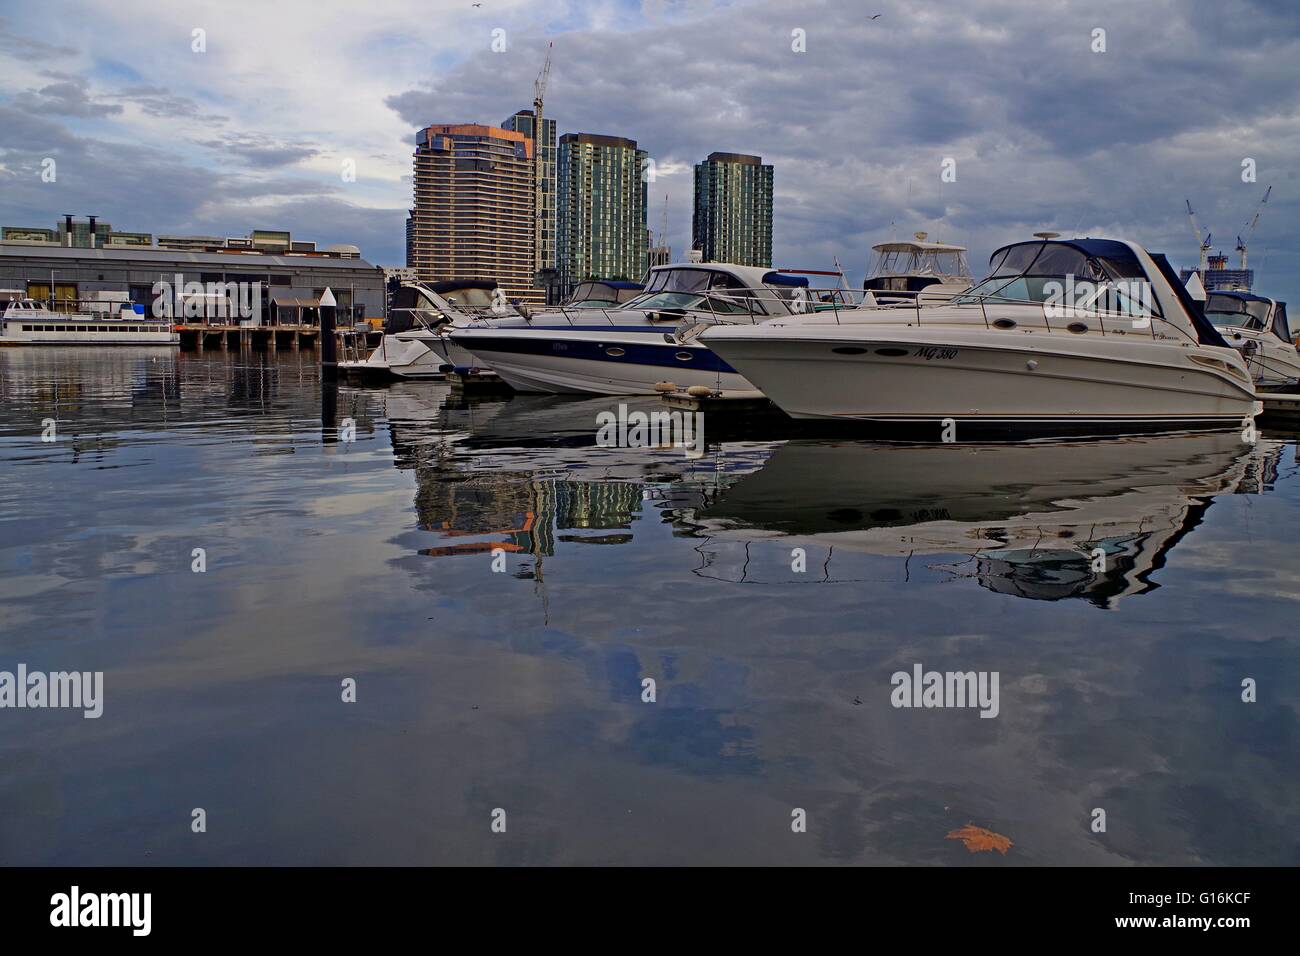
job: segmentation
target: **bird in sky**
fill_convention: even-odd
[[[874,20],[880,18],[881,14],[877,14],[869,17],[870,20]]]

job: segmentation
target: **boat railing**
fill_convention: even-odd
[[[878,312],[894,310],[906,310],[915,314],[917,323],[921,324],[921,312],[923,308],[948,304],[951,300],[965,292],[937,292],[925,290],[852,290],[836,289],[832,298],[825,303],[816,302],[812,312],[831,312],[836,324],[841,324],[846,314],[852,313],[852,317],[859,317],[863,311]],[[869,292],[872,299],[865,298]]]
[[[646,308],[629,303],[615,308],[555,306],[524,316],[528,323],[562,321],[573,327],[604,323],[612,327],[637,323],[627,321],[630,315],[642,314],[652,321],[674,322],[697,321],[702,314],[719,323],[754,323],[771,319],[829,309],[842,309],[856,307],[853,297],[861,298],[862,293],[855,290],[765,286],[702,290],[686,294],[697,296],[701,301],[690,309]]]
[[[375,349],[369,346],[366,332],[353,328],[335,329],[336,340],[338,345],[338,361],[359,364],[368,359]]]
[[[1015,319],[989,317],[988,304],[1007,305],[1037,305],[1042,316],[1043,330],[1049,333],[1081,334],[1090,331],[1089,323],[1095,321],[1100,335],[1140,332],[1147,333],[1154,339],[1158,338],[1156,327],[1157,323],[1194,343],[1195,339],[1182,328],[1154,311],[1137,312],[1099,307],[1099,300],[1111,291],[1111,287],[1103,285],[1077,304],[1049,306],[1046,301],[1037,299],[1011,299],[994,292],[976,294],[969,292],[890,291],[876,297],[903,300],[898,302],[880,302],[859,306],[854,310],[859,318],[863,311],[879,312],[902,309],[911,313],[917,326],[923,325],[927,310],[948,305],[979,305],[985,329],[1018,327]],[[837,311],[835,317],[838,325],[842,315]]]

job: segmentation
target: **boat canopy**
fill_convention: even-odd
[[[589,304],[594,305],[617,305],[631,300],[643,291],[644,286],[639,283],[623,280],[586,280],[577,284],[565,305]]]
[[[474,286],[469,281],[461,282],[450,281],[427,284],[413,283],[403,283],[393,293],[390,301],[389,314],[385,321],[384,328],[385,334],[392,335],[410,331],[418,324],[413,313],[417,311],[441,311],[442,305],[429,294],[441,287],[448,292]],[[488,289],[495,288],[495,283],[483,283]]]
[[[808,287],[807,277],[787,275],[775,270],[721,263],[688,263],[653,267],[647,275],[644,292],[621,307],[627,309],[680,311],[701,310],[735,314],[788,315],[792,310],[789,303],[795,298],[794,289]]]
[[[806,276],[785,274],[777,271],[769,271],[762,278],[763,284],[772,285],[807,288],[810,282]]]
[[[1201,344],[1228,347],[1213,325],[1206,319],[1200,303],[1192,298],[1162,254],[1148,254],[1157,274],[1150,275],[1135,246],[1119,240],[1084,238],[1069,240],[1042,239],[1012,244],[996,250],[990,258],[989,276],[967,293],[971,301],[993,298],[1008,301],[1046,302],[1056,291],[1051,284],[1092,283],[1104,291],[1097,301],[1100,308],[1137,316],[1149,313],[1168,321],[1175,319],[1165,313],[1157,286],[1166,286],[1181,310]],[[1154,291],[1147,302],[1134,299],[1134,282],[1143,282]]]
[[[934,285],[957,284],[967,288],[971,283],[971,274],[964,255],[965,247],[923,240],[924,233],[918,233],[916,240],[894,241],[877,244],[872,247],[878,255],[871,271],[863,283],[863,289],[872,292],[897,292],[918,293]]]
[[[454,292],[468,290],[479,290],[491,292],[499,286],[495,280],[484,280],[465,279],[461,280],[443,280],[426,284],[430,290],[441,295]]]
[[[1286,304],[1269,298],[1245,292],[1231,291],[1216,291],[1209,294],[1205,307],[1207,318],[1217,326],[1250,329],[1262,331],[1267,329],[1283,341],[1292,344],[1293,334],[1286,317]]]
[[[1192,298],[1184,283],[1180,281],[1174,269],[1163,254],[1149,254],[1164,279],[1190,319],[1201,344],[1226,348],[1231,348],[1215,327],[1206,317],[1204,311],[1204,303]]]

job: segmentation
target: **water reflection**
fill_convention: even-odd
[[[714,442],[702,462],[666,450],[597,448],[595,418],[611,401],[513,398],[457,404],[426,389],[389,395],[388,410],[397,464],[417,472],[416,508],[422,527],[448,540],[421,552],[436,557],[502,550],[545,557],[554,554],[556,542],[627,544],[647,506],[665,514],[681,534],[701,540],[697,574],[740,583],[852,583],[862,571],[845,553],[901,558],[904,582],[915,558],[951,557],[926,565],[996,592],[1036,600],[1083,598],[1102,608],[1159,586],[1152,577],[1178,543],[1201,523],[1217,495],[1264,492],[1275,482],[1284,444],[1267,438],[1250,445],[1235,431],[1017,445],[891,445],[860,441],[803,439],[763,442]],[[754,546],[761,545],[774,560],[757,561]]]
[[[836,550],[899,557],[965,555],[964,560],[947,563],[946,570],[997,592],[1043,601],[1079,596],[1105,608],[1124,595],[1144,593],[1158,586],[1150,576],[1166,563],[1168,552],[1199,524],[1217,495],[1262,491],[1277,468],[1282,446],[1273,440],[1248,445],[1231,431],[1196,435],[1174,435],[1089,442],[1024,445],[892,447],[859,443],[790,441],[777,450],[756,473],[741,480],[713,504],[681,519],[684,525],[711,543],[700,550],[715,566],[729,543],[779,535],[783,544],[805,548],[822,581],[835,580]]]
[[[681,449],[628,449],[599,447],[596,443],[596,415],[610,408],[609,399],[581,400],[526,396],[477,401],[423,388],[398,388],[392,389],[386,402],[396,465],[416,471],[415,507],[421,527],[447,540],[420,552],[429,556],[477,554],[496,549],[542,557],[554,555],[557,542],[592,545],[630,543],[633,522],[641,516],[646,505],[684,507],[713,500],[735,478],[754,469],[776,446],[776,442],[715,445],[703,459],[687,458]],[[632,406],[652,410],[659,406],[644,399]]]

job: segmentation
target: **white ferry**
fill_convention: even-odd
[[[51,310],[45,302],[29,298],[21,298],[8,302],[0,322],[0,346],[39,345],[86,345],[177,346],[180,338],[170,321],[153,319],[138,313],[130,303],[96,302],[87,310],[66,313]]]

